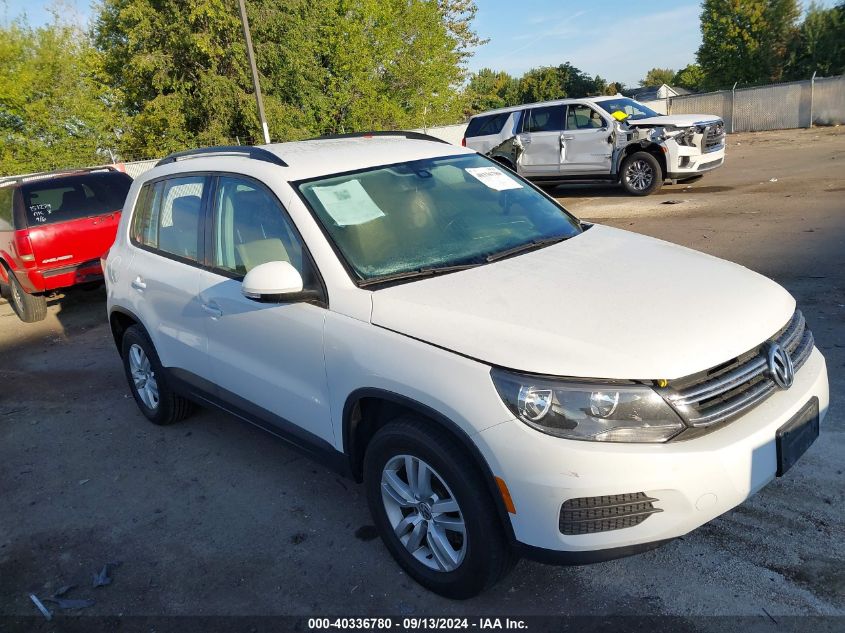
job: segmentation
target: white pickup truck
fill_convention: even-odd
[[[681,182],[699,179],[704,173],[723,165],[725,157],[725,140],[724,123],[718,116],[700,114],[662,115],[627,97],[618,95],[577,99],[567,99],[510,107],[478,114],[470,119],[462,144],[487,155],[539,184],[559,184],[567,182],[619,182],[631,195],[647,195],[658,190],[666,180]]]

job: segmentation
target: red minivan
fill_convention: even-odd
[[[46,293],[61,288],[102,280],[103,276],[100,259],[110,248],[114,240],[122,208],[132,179],[114,166],[12,178],[0,181],[0,287],[21,320],[32,323],[46,317]]]

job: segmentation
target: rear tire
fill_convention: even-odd
[[[651,153],[640,151],[627,156],[624,160],[620,172],[620,181],[627,194],[638,196],[644,196],[649,195],[657,191],[662,187],[664,178],[661,167],[657,159]]]
[[[482,475],[452,438],[425,421],[403,415],[378,430],[368,445],[364,460],[364,484],[373,519],[385,545],[402,568],[421,585],[436,593],[452,599],[468,599],[492,586],[511,570],[517,559],[507,540],[501,520]],[[420,484],[419,472],[430,472],[426,484]]]
[[[28,323],[37,322],[45,319],[47,311],[47,305],[46,298],[42,295],[36,295],[27,293],[21,286],[12,272],[7,270],[9,281],[9,300],[14,311],[21,320]]]
[[[168,382],[167,374],[162,365],[154,347],[145,330],[140,325],[133,325],[126,330],[122,339],[121,348],[125,373],[134,398],[141,412],[155,425],[170,425],[187,417],[194,409],[193,403],[173,391]]]

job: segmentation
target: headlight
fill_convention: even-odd
[[[694,127],[685,128],[667,129],[666,131],[667,135],[675,140],[679,145],[686,146],[694,146],[694,136],[696,132]]]
[[[685,428],[683,423],[662,397],[648,386],[622,382],[614,383],[565,382],[559,380],[522,375],[493,368],[491,375],[496,389],[506,405],[519,419],[538,430],[558,437],[583,440],[622,442],[666,442]]]

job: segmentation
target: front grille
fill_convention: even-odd
[[[719,149],[724,145],[725,140],[724,125],[720,120],[719,122],[708,125],[704,127],[703,146],[703,152],[715,151]]]
[[[801,312],[797,309],[790,321],[771,339],[737,358],[707,371],[671,382],[666,388],[659,390],[665,399],[690,426],[698,428],[709,427],[735,418],[768,398],[778,388],[769,374],[767,354],[770,343],[777,342],[791,357],[795,373],[805,363],[813,348],[814,340]]]
[[[562,504],[559,519],[559,531],[567,535],[587,534],[622,529],[638,525],[647,519],[651,514],[663,512],[652,503],[659,500],[647,496],[642,492],[613,495],[570,499]]]

